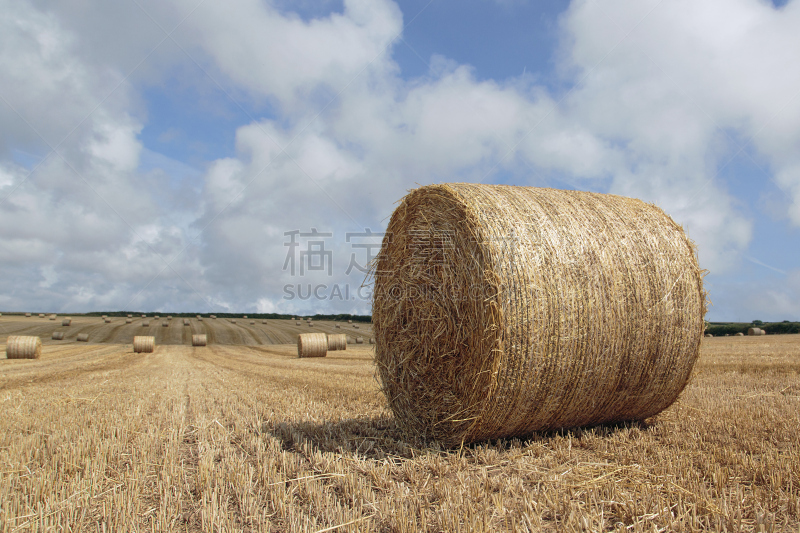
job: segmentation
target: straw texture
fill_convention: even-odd
[[[333,334],[328,336],[328,351],[346,350],[347,346],[347,338],[345,334]]]
[[[206,346],[207,344],[207,335],[205,334],[194,334],[196,335],[192,335],[192,346]]]
[[[449,445],[526,434],[539,430],[650,418],[673,403],[685,386],[698,355],[703,332],[706,298],[693,244],[678,225],[656,206],[625,197],[573,191],[494,185],[447,184],[423,187],[408,194],[393,214],[374,268],[373,328],[376,340],[375,361],[385,395],[400,427],[408,433]]]
[[[150,353],[154,352],[155,346],[155,336],[134,336],[133,343],[133,349],[134,353]]]
[[[38,359],[41,355],[42,345],[40,337],[36,336],[8,336],[6,343],[6,357],[9,359]]]
[[[298,351],[298,357],[302,358],[307,357],[324,357],[327,355],[328,345],[328,341],[327,336],[323,333],[309,333],[305,334],[299,334],[297,343]]]
[[[80,333],[79,335],[78,333],[76,340],[80,342],[88,342],[89,337],[88,333]]]

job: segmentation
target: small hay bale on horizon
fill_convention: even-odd
[[[134,336],[133,343],[133,349],[134,353],[153,353],[155,348],[155,336]]]
[[[237,323],[235,319],[231,319],[230,322],[230,323],[235,324]]]
[[[41,355],[42,345],[40,337],[36,336],[18,336],[9,336],[6,341],[6,355],[7,359],[39,359]]]
[[[347,346],[347,336],[344,334],[333,334],[328,336],[328,350],[333,351],[346,350]]]
[[[52,333],[51,340],[63,340],[64,338],[64,333],[60,331],[55,331]]]
[[[192,335],[192,346],[200,347],[204,347],[207,346],[207,335],[205,334],[195,334],[197,335]]]
[[[143,327],[149,327],[149,321],[143,321],[141,325]]]
[[[363,337],[360,337],[360,336],[356,338],[356,344],[363,344],[364,342],[364,341]]]
[[[338,324],[334,324],[336,325],[334,326],[336,329],[340,329],[342,327]]]
[[[30,313],[25,313],[25,317],[30,317],[33,315]]]
[[[111,319],[110,318],[106,318],[105,320],[104,318],[104,323],[111,323]]]
[[[62,320],[62,326],[69,327],[67,326],[71,326],[71,318],[66,318]]]
[[[297,345],[299,358],[318,357],[324,357],[327,355],[328,345],[328,341],[327,336],[323,333],[307,333],[298,335]]]
[[[80,333],[79,335],[78,333],[76,340],[79,342],[88,342],[89,338],[89,337],[88,333]]]
[[[705,335],[706,338],[713,338],[714,336],[713,334],[707,333]]]
[[[169,327],[169,322],[167,321],[163,321],[162,323],[162,327]]]
[[[744,333],[740,332],[738,332],[734,334],[736,335],[734,336],[744,336]]]
[[[706,297],[694,245],[682,228],[658,207],[636,199],[607,194],[528,187],[455,183],[420,187],[404,197],[392,215],[374,266],[372,330],[376,339],[374,362],[387,403],[403,433],[450,447],[473,442],[529,435],[536,431],[647,419],[672,405],[688,382],[703,340]]]
[[[41,313],[37,316],[40,318],[45,318],[45,315],[42,313]]]
[[[49,320],[55,321],[57,316],[55,315],[51,315],[49,318]]]

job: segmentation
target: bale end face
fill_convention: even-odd
[[[6,357],[9,359],[38,359],[41,355],[42,345],[40,337],[36,336],[8,336],[6,343]]]
[[[305,334],[299,334],[297,343],[298,351],[298,357],[302,358],[311,357],[324,357],[327,355],[328,347],[328,341],[327,336],[323,333],[309,333]]]
[[[153,353],[155,348],[155,336],[134,336],[133,343],[133,349],[134,353]]]

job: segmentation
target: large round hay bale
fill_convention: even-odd
[[[693,244],[679,225],[656,206],[625,197],[575,191],[493,185],[447,184],[423,187],[408,194],[393,214],[374,268],[373,328],[376,340],[375,360],[386,398],[400,427],[408,433],[438,440],[447,445],[528,434],[533,431],[649,418],[671,405],[685,387],[698,356],[707,302]]]
[[[297,343],[298,351],[298,357],[323,357],[327,356],[328,344],[327,336],[323,333],[309,333],[305,334],[299,334]]]
[[[762,329],[756,327],[752,327],[748,329],[747,334],[750,336],[757,336],[763,334],[761,333]]]
[[[328,351],[346,350],[347,346],[347,336],[344,334],[335,334],[331,335],[328,335]]]
[[[206,346],[207,344],[207,335],[205,334],[195,334],[197,335],[192,335],[192,346]]]
[[[360,336],[356,338],[356,344],[363,344],[364,342],[364,341],[363,337],[360,337]]]
[[[126,324],[130,324],[134,321],[130,318],[127,318],[126,320]]]
[[[30,317],[32,316],[31,313],[25,313],[25,317]]]
[[[163,321],[162,323],[162,327],[169,327],[169,322],[167,321]]]
[[[56,331],[52,333],[51,339],[54,340],[63,340],[64,338],[64,333],[59,331]]]
[[[141,325],[143,326],[141,327],[149,327],[149,321],[143,321]]]
[[[36,336],[9,336],[6,341],[6,357],[9,359],[36,359],[40,358],[42,345],[40,337]]]
[[[155,346],[155,336],[134,336],[133,343],[133,349],[134,353],[150,353],[154,352]]]
[[[89,338],[89,337],[88,333],[80,333],[79,335],[78,333],[76,340],[79,342],[88,342]]]
[[[62,326],[71,326],[71,318],[66,318],[62,320]]]

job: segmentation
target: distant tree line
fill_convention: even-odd
[[[796,334],[800,333],[800,322],[791,322],[789,321],[766,323],[760,320],[755,320],[749,323],[728,323],[710,322],[706,324],[706,332],[715,336],[734,335],[741,332],[746,335],[749,328],[753,327],[757,327],[763,330],[768,334]]]

